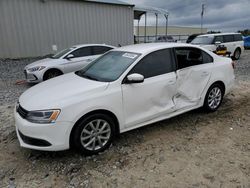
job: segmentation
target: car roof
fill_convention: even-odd
[[[203,34],[199,35],[199,37],[206,36],[218,36],[225,35],[229,35],[242,34],[240,33],[215,33],[211,34]]]
[[[103,44],[80,44],[72,46],[74,48],[78,48],[90,46],[105,46],[115,48],[114,46]]]
[[[183,47],[196,47],[198,46],[189,44],[183,43],[164,43],[160,42],[162,43],[147,43],[124,46],[113,50],[111,51],[124,51],[129,52],[138,53],[142,54],[151,52],[157,50],[163,49],[166,48]]]

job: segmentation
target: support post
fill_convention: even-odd
[[[166,15],[164,15],[166,19],[166,30],[165,31],[166,33],[165,34],[167,39],[168,31],[168,15],[164,14]]]
[[[156,29],[155,33],[156,31],[155,36],[155,43],[157,41],[158,29],[157,31],[158,27],[158,15],[159,14],[155,13],[156,19],[156,28],[154,29]]]
[[[137,33],[137,43],[140,43],[140,34],[139,30],[140,26],[139,28],[140,16],[138,20]]]
[[[201,18],[201,34],[203,34],[203,19],[205,8],[205,4],[202,4]]]
[[[144,35],[144,43],[146,43],[146,33],[147,35],[146,31],[147,27],[146,29],[147,23],[147,13],[145,11],[145,22]]]

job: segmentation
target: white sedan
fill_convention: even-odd
[[[115,135],[149,124],[166,119],[203,106],[207,111],[216,111],[222,103],[223,97],[232,89],[235,77],[232,60],[224,57],[220,57],[209,51],[193,45],[176,43],[152,43],[127,46],[111,50],[82,70],[55,78],[32,87],[22,94],[16,107],[15,116],[16,127],[18,138],[22,147],[40,150],[63,150],[73,147],[88,155],[95,154],[104,150],[109,147]]]
[[[79,45],[73,46],[60,52],[49,58],[43,59],[35,62],[28,65],[24,68],[24,72],[27,82],[32,83],[37,83],[67,73],[79,70],[86,66],[86,65],[108,51],[116,47],[103,44],[86,44],[84,45]]]

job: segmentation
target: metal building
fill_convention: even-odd
[[[132,5],[115,0],[100,0],[96,1],[92,0],[0,0],[0,58],[12,58],[38,56],[50,54],[75,44],[88,43],[104,43],[115,46],[133,44],[134,40],[133,35],[134,30],[133,25],[134,14]]]

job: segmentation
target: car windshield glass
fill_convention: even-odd
[[[118,79],[125,70],[140,56],[140,54],[120,51],[112,51],[105,54],[90,64],[85,68],[81,70],[76,72],[77,75],[88,79],[105,82],[110,82],[115,80]]]
[[[212,44],[213,40],[213,37],[211,36],[200,36],[196,37],[195,39],[193,39],[191,43],[194,44]]]
[[[76,48],[73,47],[71,48],[65,49],[56,54],[51,57],[53,59],[58,59],[65,55],[66,54]]]

